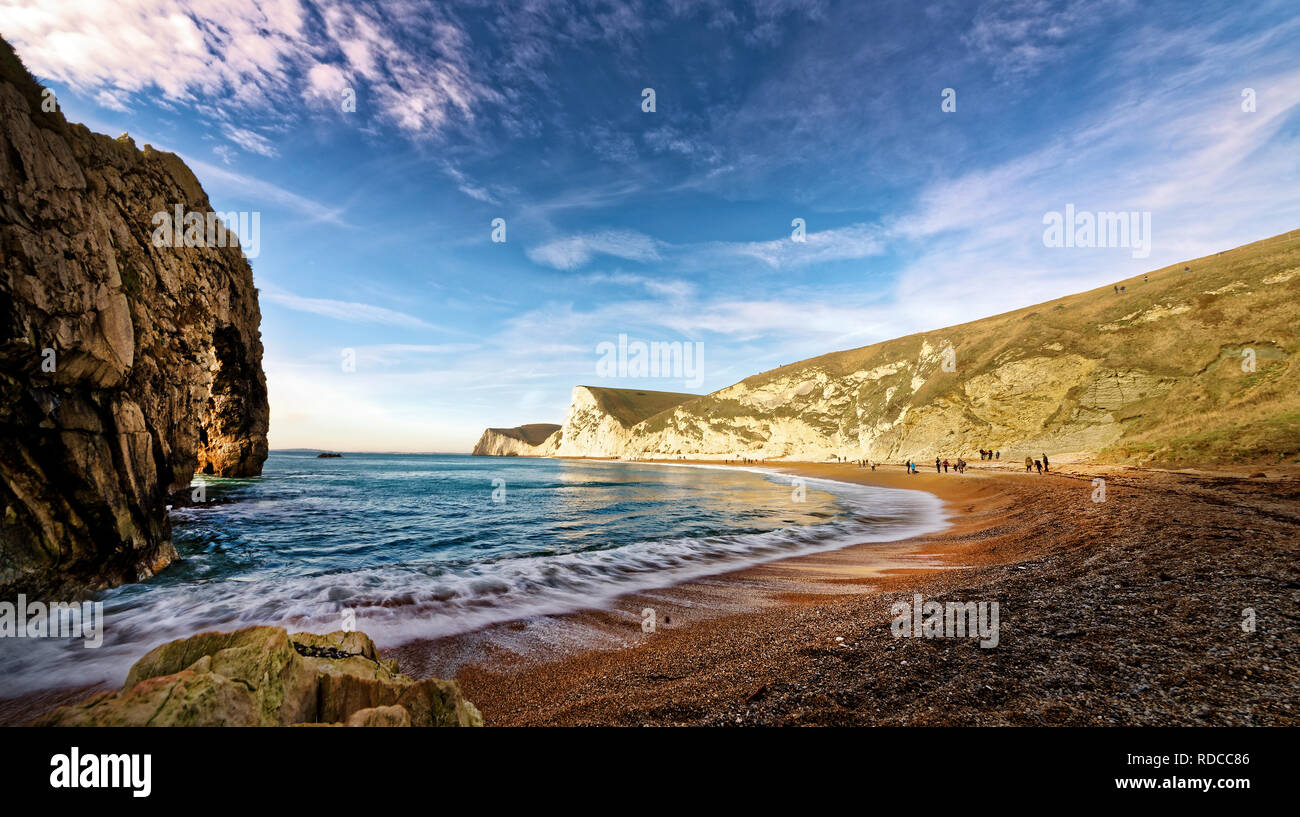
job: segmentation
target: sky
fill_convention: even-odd
[[[1300,227],[1300,7],[1295,3],[1004,0],[993,2],[467,0],[463,2],[252,0],[0,0],[0,30],[73,122],[179,154],[196,173],[216,210],[257,214],[261,231],[252,264],[262,309],[272,448],[468,452],[484,427],[562,421],[575,384],[707,393],[787,362],[1004,312]],[[1050,246],[1044,224],[1065,210],[1146,214],[1150,246]],[[600,365],[621,335],[635,341],[692,344],[700,366],[650,377]]]

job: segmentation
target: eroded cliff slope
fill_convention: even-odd
[[[472,451],[472,455],[493,456],[538,456],[540,446],[544,444],[550,436],[561,428],[556,424],[537,423],[511,428],[489,428],[485,430]]]
[[[541,452],[567,456],[753,458],[819,460],[834,456],[891,462],[977,456],[979,448],[998,449],[1006,460],[1066,451],[1102,460],[1170,464],[1287,461],[1300,454],[1300,230],[1053,301],[968,323],[814,358],[759,374],[706,396],[686,399],[630,424],[579,386],[563,428]]]
[[[259,329],[260,313],[251,270],[239,247],[154,247],[156,213],[211,212],[208,200],[197,179],[175,155],[136,147],[129,137],[110,139],[41,109],[48,98],[22,67],[7,43],[0,39],[0,375],[0,589],[39,592],[109,585],[148,577],[174,558],[166,512],[167,494],[187,487],[196,471],[226,476],[256,476],[267,454],[268,409]]]
[[[693,394],[631,389],[620,389],[590,386],[576,386],[572,392],[570,406],[563,425],[537,450],[540,455],[569,456],[624,456],[631,447],[636,428],[647,419],[699,397]]]

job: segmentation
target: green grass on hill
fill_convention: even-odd
[[[699,397],[695,394],[586,386],[601,404],[602,409],[630,428],[648,418]]]

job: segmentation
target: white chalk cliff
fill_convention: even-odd
[[[887,462],[978,456],[978,448],[999,449],[1004,460],[1066,452],[1126,461],[1227,461],[1294,456],[1300,436],[1295,418],[1300,407],[1300,377],[1295,354],[1300,347],[1300,234],[1280,236],[1213,256],[1179,264],[1119,284],[949,328],[817,357],[759,374],[706,396],[577,386],[563,426],[524,454],[567,457],[824,459],[836,456]]]

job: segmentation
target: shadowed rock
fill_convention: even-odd
[[[167,496],[188,487],[196,471],[226,477],[257,476],[267,455],[268,406],[259,329],[260,312],[251,270],[232,234],[218,246],[156,246],[153,240],[158,213],[211,213],[210,203],[194,174],[174,155],[136,146],[128,136],[112,139],[66,121],[58,111],[42,111],[43,93],[5,42],[0,39],[0,509],[0,592],[54,594],[135,581],[152,575],[175,558],[166,512]]]

